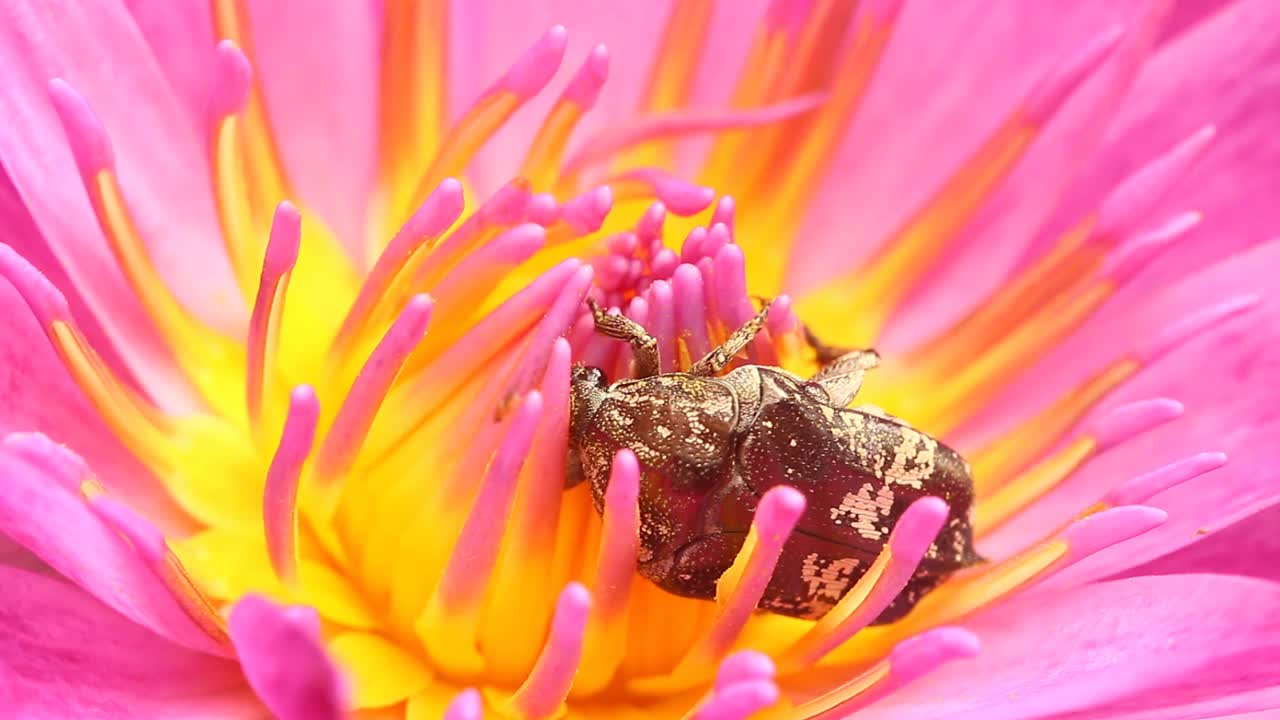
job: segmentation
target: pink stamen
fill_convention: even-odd
[[[794,314],[792,301],[789,295],[783,294],[775,297],[771,306],[769,315],[767,320],[769,332],[773,338],[777,339],[788,333],[797,331],[799,327],[799,320]]]
[[[676,268],[680,263],[680,258],[675,252],[668,248],[662,248],[654,257],[650,266],[650,280],[664,280],[670,278]]]
[[[715,224],[710,227],[704,240],[699,247],[699,255],[697,259],[712,258],[714,262],[724,249],[732,244],[733,239],[728,226],[721,224]],[[745,257],[742,261],[745,274]],[[743,282],[745,288],[745,278]]]
[[[698,266],[683,264],[676,268],[672,278],[673,298],[676,313],[679,336],[683,339],[691,358],[695,361],[709,351],[711,347],[707,332],[707,319],[704,313],[705,303],[705,289],[702,271]]]
[[[41,273],[22,256],[7,245],[0,243],[0,276],[4,277],[14,288],[42,327],[48,328],[55,321],[71,322],[69,307],[62,293]]]
[[[590,268],[583,268],[571,277],[528,337],[525,351],[520,360],[514,383],[510,386],[509,391],[522,393],[529,389],[539,374],[545,374],[549,356],[557,340],[570,331],[576,318],[591,287],[592,275]],[[544,392],[544,399],[549,399]]]
[[[755,314],[747,292],[746,280],[745,257],[741,247],[727,243],[716,250],[713,261],[714,265],[713,285],[716,298],[715,305],[719,313],[718,319],[727,332],[731,332]],[[728,232],[724,225],[714,226],[708,236],[709,248],[719,237],[728,238]]]
[[[558,69],[567,45],[567,31],[562,25],[556,25],[550,29],[514,63],[495,84],[493,90],[512,92],[525,100],[540,92],[552,78]]]
[[[1101,451],[1106,450],[1181,416],[1184,410],[1183,404],[1171,399],[1159,398],[1133,402],[1114,408],[1093,422],[1088,434],[1095,438]]]
[[[708,207],[715,197],[715,191],[709,187],[699,186],[659,170],[650,168],[633,170],[616,177],[620,181],[634,181],[642,185],[659,200],[673,213],[680,216],[690,216]]]
[[[484,707],[481,695],[475,688],[469,688],[457,694],[448,705],[443,716],[443,720],[482,720]]]
[[[230,40],[222,40],[216,47],[213,79],[210,98],[210,110],[214,118],[221,118],[239,113],[246,107],[250,94],[252,79],[252,67],[246,55]]]
[[[760,679],[741,682],[715,691],[708,700],[693,713],[692,718],[696,720],[745,720],[754,714],[777,703],[780,697],[780,693],[776,684],[772,679]]]
[[[688,110],[648,116],[635,121],[614,126],[589,139],[566,163],[563,170],[563,175],[573,175],[587,167],[616,156],[622,151],[648,141],[681,137],[730,129],[743,129],[776,123],[800,116],[819,107],[826,98],[825,93],[811,93],[759,108],[743,109],[734,108],[708,111]],[[681,213],[669,204],[672,210]]]
[[[1200,223],[1202,216],[1199,212],[1187,212],[1176,216],[1165,223],[1149,231],[1140,234],[1125,242],[1109,255],[1100,271],[1100,275],[1111,279],[1118,284],[1126,281],[1151,263],[1155,258],[1168,249],[1177,241],[1183,238]]]
[[[1215,129],[1211,126],[1200,130],[1125,179],[1104,201],[1099,211],[1098,227],[1093,236],[1104,240],[1124,237],[1133,233],[1140,224],[1144,223],[1149,215],[1190,172],[1205,151],[1215,134]]]
[[[464,208],[463,186],[457,180],[450,178],[444,180],[427,198],[394,236],[380,255],[364,281],[333,342],[333,348],[349,347],[399,273],[418,249],[437,238],[457,221]]]
[[[720,225],[724,225],[728,230],[731,235],[734,227],[735,203],[733,198],[729,196],[723,196],[718,201],[712,215],[710,222],[710,226]]]
[[[542,394],[535,390],[526,395],[513,417],[500,446],[492,460],[431,602],[442,609],[478,612],[494,566],[510,513],[517,477],[532,444],[543,410]]]
[[[74,493],[81,493],[82,485],[92,474],[87,464],[81,457],[63,445],[52,440],[41,432],[13,432],[4,436],[2,446],[24,461],[44,471],[46,475],[57,481],[60,486]]]
[[[168,550],[164,535],[151,524],[135,513],[131,508],[105,495],[99,495],[88,500],[88,507],[99,519],[126,538],[141,559],[149,566],[154,569],[162,566]]]
[[[767,654],[752,650],[741,650],[730,655],[719,665],[713,689],[724,689],[743,682],[773,679],[776,669],[774,662]]]
[[[769,489],[761,498],[752,522],[756,542],[737,581],[723,598],[716,616],[694,648],[686,656],[686,661],[705,662],[718,662],[728,651],[755,610],[772,576],[785,544],[806,506],[806,499],[803,493],[793,487],[782,485]],[[718,588],[719,595],[725,588]],[[679,667],[673,674],[681,672]]]
[[[114,156],[112,146],[105,129],[100,120],[82,96],[60,77],[49,81],[48,89],[54,108],[62,124],[72,154],[83,179],[88,180],[101,171],[114,169]]]
[[[802,716],[832,720],[851,717],[858,711],[952,661],[974,657],[980,652],[980,641],[973,632],[957,627],[944,626],[932,629],[898,643],[885,661],[850,681],[840,688],[796,708]]]
[[[247,341],[246,397],[249,416],[254,427],[260,427],[266,388],[275,369],[275,355],[280,323],[286,299],[289,276],[297,261],[301,236],[301,216],[289,202],[281,202],[275,210],[256,296],[249,323]]]
[[[1182,484],[1225,465],[1227,461],[1226,454],[1219,452],[1203,452],[1175,462],[1153,471],[1138,476],[1126,481],[1109,492],[1102,501],[1105,505],[1114,506],[1135,505],[1146,502],[1155,495]]]
[[[640,241],[651,244],[655,241],[660,241],[663,236],[663,228],[666,217],[666,207],[660,202],[655,202],[647,208],[645,212],[637,222],[635,228],[636,234]]]
[[[869,572],[851,589],[837,606],[787,652],[784,663],[787,667],[806,667],[815,663],[868,626],[895,600],[908,583],[947,519],[949,510],[945,501],[935,497],[924,497],[912,503],[898,520],[876,565],[881,565],[883,557],[888,559],[883,571],[874,575]]]
[[[532,196],[526,210],[526,215],[529,220],[545,227],[549,227],[561,218],[561,206],[553,193],[539,193]]]
[[[591,605],[591,595],[580,583],[570,582],[560,594],[548,639],[541,654],[527,679],[511,698],[511,704],[521,716],[530,720],[540,720],[554,716],[560,708],[568,694],[580,664],[587,620]]]
[[[613,192],[608,186],[600,186],[570,200],[563,206],[562,217],[580,236],[598,231],[613,206]]]
[[[613,461],[606,493],[603,517],[604,522],[593,588],[595,599],[592,615],[593,622],[613,619],[626,608],[637,557],[639,520],[637,503],[640,472],[637,459],[630,450],[623,449],[616,454]]]
[[[523,263],[546,245],[547,230],[537,223],[523,223],[500,234],[463,258],[456,266],[439,278],[439,284],[427,284],[442,307],[451,307],[455,311],[473,309],[469,306],[452,307],[458,298],[477,300],[477,293],[486,294],[502,280],[509,272]]]
[[[454,231],[445,236],[422,263],[413,270],[409,286],[415,288],[428,286],[437,280],[437,276],[460,258],[475,249],[476,244],[484,240],[492,230],[511,226],[521,221],[525,217],[532,199],[528,184],[523,180],[517,179],[500,188]]]
[[[1111,54],[1125,34],[1123,28],[1111,28],[1094,37],[1034,87],[1024,103],[1023,114],[1030,123],[1046,124],[1081,84],[1096,71]]]
[[[606,47],[602,44],[594,47],[565,89],[562,96],[565,101],[575,104],[584,111],[591,109],[596,103],[599,93],[608,76],[609,68],[609,54]]]
[[[1217,304],[1196,312],[1164,329],[1150,341],[1137,348],[1135,353],[1138,359],[1145,364],[1151,363],[1169,351],[1181,345],[1204,332],[1213,330],[1235,317],[1251,311],[1259,306],[1261,299],[1258,295],[1244,295],[1230,298]]]
[[[700,226],[692,229],[686,237],[681,246],[681,258],[684,263],[693,264],[707,256],[703,249],[706,243],[708,234],[708,229]]]
[[[264,491],[263,512],[265,535],[270,562],[278,577],[287,583],[296,582],[298,574],[297,525],[297,495],[303,466],[311,453],[319,412],[319,403],[311,386],[301,385],[292,390],[288,413],[277,449],[268,470]]]
[[[1129,505],[1104,510],[1075,521],[1063,531],[1062,538],[1068,545],[1068,552],[1055,563],[1050,572],[1061,570],[1099,551],[1143,534],[1163,524],[1169,518],[1162,509],[1140,505]]]
[[[375,417],[403,364],[424,336],[430,319],[433,305],[431,298],[425,295],[416,295],[408,304],[372,352],[353,383],[317,454],[315,466],[317,480],[321,485],[332,487],[344,476],[356,460]]]
[[[479,320],[460,338],[450,343],[439,356],[427,361],[423,368],[398,384],[393,394],[396,411],[408,413],[417,420],[433,410],[438,402],[447,397],[465,380],[490,361],[499,350],[507,346],[547,313],[548,308],[561,296],[567,285],[591,284],[592,268],[582,266],[579,260],[571,258],[548,270],[497,308]]]
[[[676,326],[675,307],[673,293],[670,283],[664,280],[657,280],[648,289],[647,296],[650,308],[650,331],[658,341],[661,364],[665,371],[673,371],[677,368]]]

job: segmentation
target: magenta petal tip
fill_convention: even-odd
[[[50,81],[48,88],[56,112],[61,122],[77,166],[84,177],[89,177],[102,170],[112,168],[114,163],[113,150],[105,129],[82,95],[59,77]]]

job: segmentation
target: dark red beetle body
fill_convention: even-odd
[[[954,451],[897,420],[866,409],[845,409],[866,369],[876,364],[874,353],[846,353],[808,382],[775,367],[747,365],[713,377],[737,352],[734,338],[685,373],[653,374],[608,385],[599,370],[577,367],[573,378],[572,451],[582,477],[590,483],[597,510],[602,510],[612,457],[623,447],[635,452],[642,470],[639,504],[641,522],[639,572],[666,590],[682,596],[714,599],[718,579],[730,567],[744,542],[760,497],[771,487],[785,483],[805,493],[808,506],[786,544],[759,608],[802,618],[819,618],[828,612],[876,559],[897,519],[914,500],[930,495],[941,497],[951,508],[950,517],[906,588],[876,622],[895,621],[951,572],[976,562],[969,519],[973,488],[967,465]],[[597,314],[597,324],[605,333],[622,337],[622,318]],[[657,365],[642,355],[651,338],[636,339],[630,327],[640,366]],[[737,334],[749,339],[759,329],[749,325]]]

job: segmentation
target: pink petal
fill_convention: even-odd
[[[204,0],[124,0],[133,19],[175,94],[188,112],[192,123],[201,133],[209,130],[209,104],[215,57],[212,49],[217,41],[213,27],[213,14],[210,10],[210,4]]]
[[[65,581],[0,566],[0,655],[0,697],[4,697],[6,718],[75,718],[87,720],[118,720],[122,718],[178,717],[202,720],[263,717],[263,710],[251,695],[233,662],[188,650],[168,642],[114,612]]]
[[[1280,82],[1273,70],[1280,61],[1280,37],[1269,30],[1280,22],[1280,6],[1266,0],[1238,1],[1190,28],[1161,48],[1145,67],[1107,143],[1062,206],[1055,228],[1059,228],[1097,201],[1100,192],[1152,156],[1209,123],[1217,127],[1216,138],[1190,176],[1156,211],[1157,217],[1191,209],[1203,213],[1205,219],[1194,240],[1171,249],[1136,281],[1129,297],[1163,285],[1184,274],[1275,236],[1280,229],[1280,207],[1271,201],[1280,178],[1280,146],[1275,141],[1275,129],[1280,123]]]
[[[1240,696],[1232,709],[1242,711],[1276,707],[1280,673],[1280,586],[1266,581],[1218,575],[1187,575],[1125,579],[1044,595],[1025,596],[989,609],[965,624],[981,638],[982,652],[970,661],[953,663],[858,715],[859,720],[946,718],[950,720],[1015,720],[1050,717],[1109,718],[1119,709],[1162,709],[1160,718],[1182,717],[1177,708],[1228,694]]]
[[[1280,506],[1272,506],[1208,536],[1200,541],[1125,572],[1125,576],[1199,572],[1213,572],[1245,575],[1280,581],[1280,532]]]
[[[76,455],[41,438],[28,437],[16,441],[8,440],[0,452],[0,534],[8,537],[112,609],[132,621],[180,645],[217,654],[223,650],[188,616],[167,586],[155,574],[129,542],[94,513],[79,494],[79,484],[88,478],[87,469]]]
[[[1107,397],[1091,417],[1096,418],[1118,406],[1153,397],[1175,398],[1186,408],[1182,417],[1118,445],[1077,471],[1057,490],[1015,518],[991,538],[989,547],[1015,549],[1082,510],[1120,483],[1199,452],[1220,451],[1227,455],[1226,466],[1155,495],[1147,504],[1167,510],[1170,522],[1153,531],[1097,554],[1063,572],[1056,581],[1066,584],[1117,573],[1175,551],[1280,500],[1280,446],[1270,441],[1280,430],[1275,384],[1269,380],[1280,374],[1280,359],[1274,351],[1280,320],[1280,298],[1266,297],[1249,311],[1216,323],[1172,348]],[[1280,242],[1273,242],[1221,263],[1137,304],[1112,306],[1009,387],[971,431],[985,433],[1008,422],[1009,418],[1044,404],[1114,358],[1154,344],[1170,328],[1231,299],[1266,293],[1274,286],[1274,269],[1280,261]]]
[[[793,292],[846,273],[887,239],[915,211],[920,208],[989,133],[1010,114],[1031,85],[1100,32],[1116,25],[1128,28],[1149,3],[1138,0],[1123,2],[1091,1],[1065,4],[1050,11],[1014,0],[1001,0],[977,5],[939,0],[907,1],[899,17],[898,26],[864,100],[832,160],[825,180],[817,188],[801,229],[793,263],[788,270],[788,290]],[[1060,184],[1070,167],[1053,168],[1062,161],[1060,145],[1042,170]],[[1027,220],[1010,221],[1009,232]]]
[[[890,321],[879,346],[888,349],[907,346],[949,326],[998,288],[1021,260],[1063,195],[1078,181],[1088,156],[1101,145],[1110,122],[1124,105],[1126,93],[1150,51],[1165,12],[1163,3],[1149,3],[1150,10],[1139,11],[1111,59],[1091,77],[1043,132],[1000,188],[987,200],[967,227],[962,230]]]
[[[281,3],[268,0],[248,2],[255,68],[262,85],[268,114],[288,176],[301,202],[321,216],[356,257],[363,257],[366,207],[377,172],[381,16],[378,3],[350,2]]]
[[[348,692],[346,680],[325,652],[319,636],[318,620],[313,611],[308,612],[301,608],[281,608],[260,597],[251,595],[239,601],[232,609],[229,623],[231,636],[250,686],[279,720],[340,720],[345,717]]]
[[[201,315],[224,327],[234,327],[240,308],[226,299],[239,296],[221,242],[210,186],[206,138],[199,134],[174,94],[127,10],[120,4],[104,0],[39,2],[12,0],[4,4],[5,21],[0,24],[0,65],[10,69],[0,93],[0,112],[7,119],[0,131],[0,160],[54,254],[92,304],[113,311],[102,320],[133,369],[155,371],[155,336],[142,320],[137,306],[107,253],[67,146],[67,139],[49,101],[48,84],[52,78],[62,78],[84,98],[102,122],[113,146],[123,188],[152,259],[182,301]]]

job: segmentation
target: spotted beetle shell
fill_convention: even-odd
[[[574,446],[598,510],[602,508],[611,458],[622,447],[634,451],[642,469],[639,504],[641,522],[639,572],[666,590],[687,597],[714,599],[718,579],[730,567],[744,542],[760,497],[771,487],[786,483],[805,494],[808,506],[785,546],[758,607],[780,614],[804,618],[821,618],[839,601],[878,556],[898,518],[914,500],[931,495],[941,497],[950,506],[950,516],[905,589],[876,621],[882,624],[902,617],[923,595],[956,570],[976,562],[969,520],[973,489],[967,465],[953,450],[901,422],[867,410],[831,407],[822,388],[777,369],[751,366],[719,379],[673,373],[611,385],[591,410],[575,406],[575,413],[590,412],[590,418],[577,418]],[[744,393],[743,380],[754,385]]]

